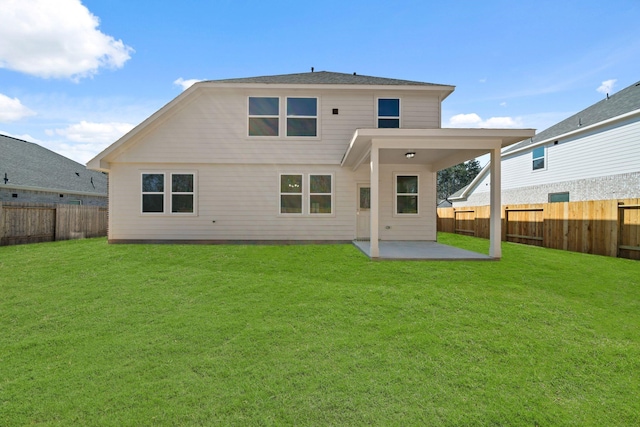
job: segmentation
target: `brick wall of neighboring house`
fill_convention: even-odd
[[[601,200],[636,198],[640,196],[640,172],[616,175],[539,185],[509,190],[503,190],[501,194],[502,205],[549,203],[549,194],[569,192],[569,201],[578,201]],[[489,205],[489,198],[490,192],[475,192],[465,201],[454,201],[454,207],[475,206]]]

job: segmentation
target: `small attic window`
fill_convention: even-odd
[[[12,193],[12,198],[17,198],[18,196],[18,194],[16,193]]]
[[[64,197],[64,194],[59,194],[59,197],[62,198]]]

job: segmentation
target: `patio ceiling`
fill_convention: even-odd
[[[360,129],[356,130],[341,162],[342,167],[350,167],[355,170],[363,164],[369,164],[371,148],[375,144],[380,150],[379,164],[429,164],[434,172],[486,154],[497,148],[502,148],[534,136],[535,129],[476,129],[443,128],[439,129]],[[416,152],[415,157],[411,159],[406,158],[406,152]]]

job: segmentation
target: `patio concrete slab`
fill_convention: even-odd
[[[488,255],[478,253],[430,241],[379,241],[379,258],[374,259],[395,260],[496,260]],[[360,249],[363,253],[371,258],[369,241],[354,241],[353,244]]]

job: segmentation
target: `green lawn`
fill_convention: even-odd
[[[640,425],[640,262],[504,243],[502,262],[371,261],[350,245],[286,246],[108,245],[103,238],[0,248],[0,425],[168,425],[274,425],[430,425],[623,426]],[[440,242],[487,252],[488,241],[441,233]]]

